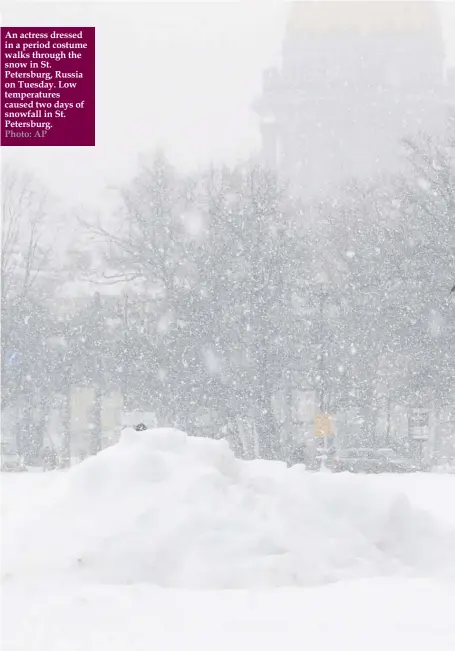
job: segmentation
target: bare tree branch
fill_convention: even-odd
[[[47,195],[30,174],[20,172],[9,166],[5,166],[2,173],[2,216],[1,296],[3,302],[13,295],[24,298],[29,294],[40,272],[44,269],[49,251],[40,243],[45,229]]]

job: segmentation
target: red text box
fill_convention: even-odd
[[[2,27],[1,35],[1,146],[95,146],[95,27]]]

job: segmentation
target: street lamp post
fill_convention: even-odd
[[[122,374],[123,382],[123,403],[125,412],[129,412],[129,344],[128,329],[129,325],[128,321],[129,311],[129,305],[128,294],[125,294],[124,298],[123,311],[124,335],[123,347],[124,345],[123,356]]]
[[[94,345],[94,378],[94,385],[93,420],[90,435],[90,454],[95,455],[102,450],[102,423],[101,419],[102,401],[102,384],[103,380],[102,365],[102,353],[103,331],[101,304],[101,296],[98,291],[94,296],[93,305],[93,318],[92,325],[93,329],[92,333]]]
[[[324,453],[321,462],[323,468],[327,459],[328,449],[328,441],[329,429],[331,425],[330,417],[326,413],[328,405],[327,401],[326,370],[325,358],[327,352],[326,348],[325,325],[325,308],[328,297],[328,288],[326,282],[319,282],[319,291],[319,414],[316,434],[323,437]]]
[[[53,353],[57,364],[59,381],[60,386],[59,389],[64,395],[63,401],[62,418],[61,422],[62,426],[62,433],[59,453],[61,466],[66,467],[71,466],[71,449],[72,445],[71,434],[71,397],[72,375],[72,355],[66,336],[51,336],[47,341],[49,348]]]
[[[326,352],[325,329],[324,327],[325,323],[325,305],[327,300],[328,294],[327,288],[322,283],[321,285],[319,303],[319,337],[320,343],[319,347],[320,353],[320,357],[319,376],[320,380],[319,403],[319,407],[320,413],[324,413],[326,406],[326,393],[325,360]]]

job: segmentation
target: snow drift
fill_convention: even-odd
[[[55,576],[118,583],[150,582],[163,586],[194,588],[231,588],[318,584],[350,578],[393,575],[428,575],[455,576],[455,534],[445,525],[439,524],[424,512],[414,509],[400,492],[373,491],[369,478],[360,476],[305,473],[302,467],[288,468],[280,462],[242,461],[235,459],[226,442],[194,437],[173,429],[158,429],[141,432],[125,429],[119,443],[64,473],[56,473],[43,483],[43,494],[32,518],[3,542],[3,567],[12,577],[18,574]]]

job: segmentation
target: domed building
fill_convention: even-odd
[[[447,106],[445,102],[444,73],[445,50],[438,4],[430,1],[380,1],[309,0],[289,4],[280,69],[269,69],[264,73],[263,91],[254,108],[260,117],[264,160],[269,167],[278,166],[290,180],[294,190],[305,199],[324,193],[352,177],[364,179],[398,169],[402,159],[402,137],[417,135],[421,132],[439,133],[447,126]]]

